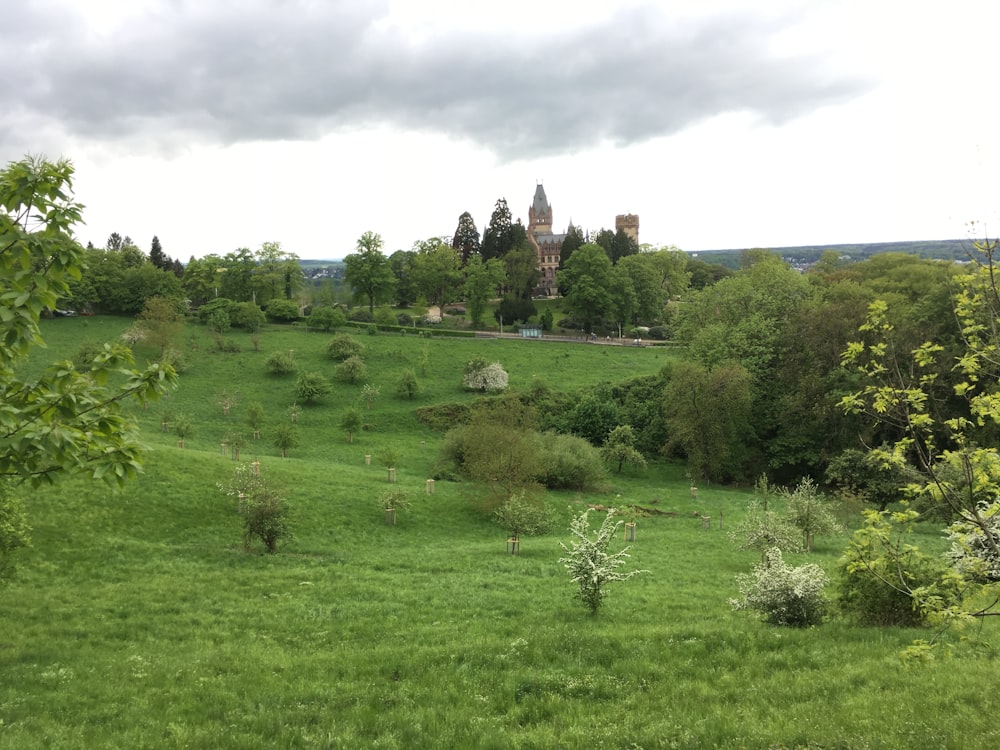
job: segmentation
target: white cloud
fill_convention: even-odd
[[[592,229],[612,225],[617,212],[639,213],[642,240],[693,249],[960,237],[966,219],[995,217],[998,152],[991,126],[997,120],[990,32],[1000,14],[991,3],[815,2],[581,3],[514,0],[504,4],[342,1],[70,3],[50,0],[12,7],[0,32],[9,67],[0,84],[0,156],[11,160],[28,151],[70,156],[78,166],[77,197],[88,206],[80,238],[102,244],[111,230],[130,235],[145,248],[156,233],[169,254],[182,258],[275,240],[303,257],[341,257],[369,229],[382,233],[390,251],[431,235],[452,233],[460,213],[469,209],[482,231],[499,196],[524,220],[537,178],[544,181],[560,227],[570,220]]]

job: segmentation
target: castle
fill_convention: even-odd
[[[540,182],[536,187],[534,197],[528,212],[528,222],[527,231],[528,239],[536,254],[537,264],[540,274],[538,285],[539,292],[548,295],[555,293],[556,283],[556,274],[559,268],[561,247],[568,233],[574,229],[571,221],[566,233],[557,234],[552,232],[553,216],[552,207],[547,198],[543,186]],[[639,216],[629,213],[616,216],[615,227],[616,231],[622,231],[638,244]]]

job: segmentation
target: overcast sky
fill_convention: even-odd
[[[34,0],[6,6],[0,32],[5,71],[0,80],[0,158],[5,163],[30,152],[70,158],[76,166],[76,198],[86,206],[78,238],[102,246],[112,231],[131,236],[147,253],[154,234],[169,255],[182,259],[275,241],[302,258],[343,258],[366,230],[379,232],[389,253],[434,235],[453,235],[460,213],[470,211],[481,233],[501,196],[524,223],[537,181],[544,184],[559,232],[571,221],[586,229],[613,228],[616,213],[640,214],[640,241],[695,250],[967,237],[970,219],[998,227],[1000,2],[914,0],[709,0],[642,2],[515,0],[491,3],[422,0]]]

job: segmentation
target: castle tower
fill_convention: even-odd
[[[543,185],[537,184],[532,204],[529,208],[528,215],[528,234],[550,234],[552,230],[552,208],[547,199]]]
[[[625,214],[617,215],[615,222],[616,231],[622,231],[634,241],[638,246],[639,242],[639,216],[629,213]]]
[[[556,234],[552,233],[553,211],[545,193],[543,185],[539,183],[536,187],[533,200],[529,208],[527,234],[529,242],[536,255],[536,261],[540,274],[539,284],[536,292],[548,295],[554,293],[561,247],[566,234]]]

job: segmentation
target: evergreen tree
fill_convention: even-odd
[[[467,265],[471,255],[480,253],[481,247],[480,234],[470,213],[466,211],[459,216],[458,225],[451,245],[460,255],[463,268]]]
[[[582,230],[571,223],[561,246],[559,264],[558,269],[561,270],[565,268],[566,261],[570,258],[575,251],[585,244],[585,239]]]
[[[151,245],[151,249],[149,254],[149,258],[152,264],[156,267],[165,270],[172,270],[172,261],[163,251],[158,236],[153,235]]]
[[[482,242],[481,251],[484,261],[496,258],[502,259],[514,246],[512,215],[505,199],[501,198],[497,201],[489,223],[484,233]]]

